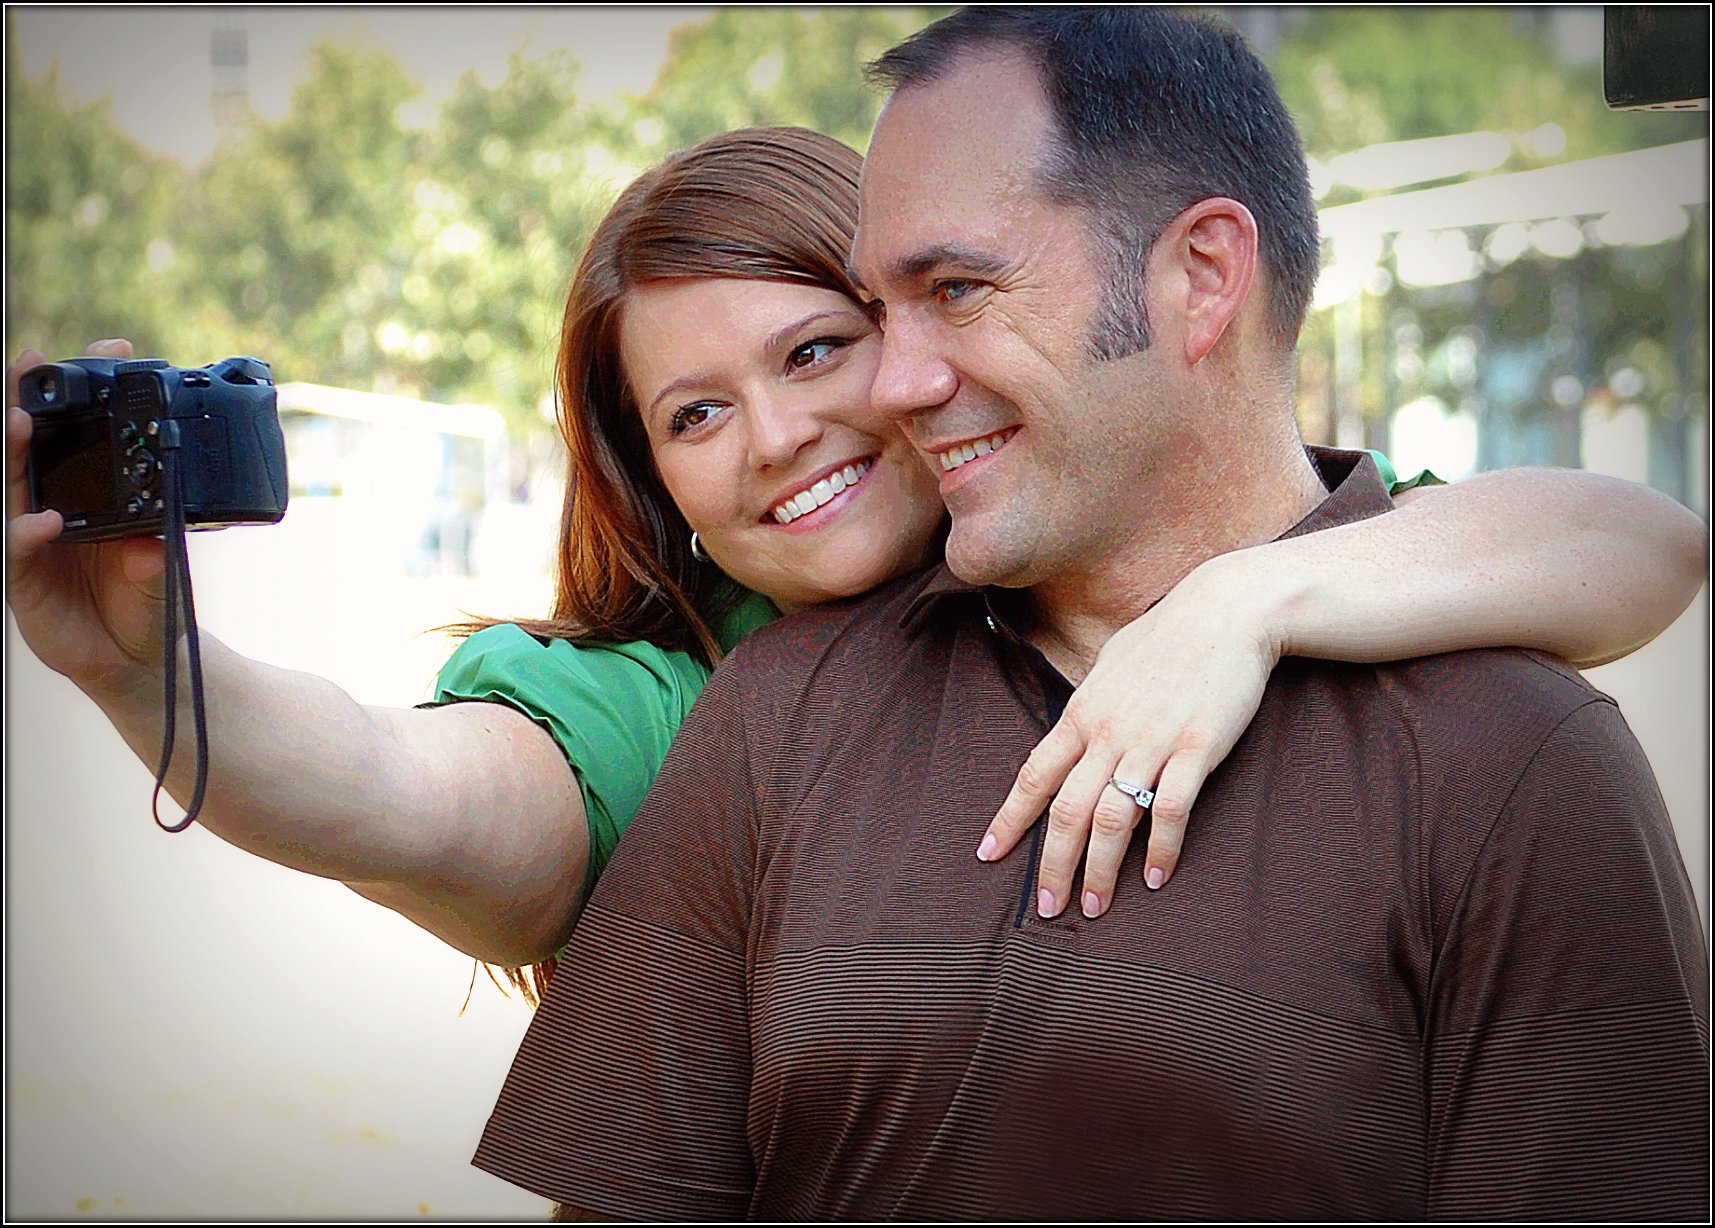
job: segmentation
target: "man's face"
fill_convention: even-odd
[[[895,94],[877,124],[865,165],[853,266],[863,285],[885,305],[883,352],[871,392],[878,408],[896,418],[939,479],[954,522],[946,551],[951,568],[966,581],[1021,586],[1091,574],[1139,529],[1139,485],[1162,458],[1172,415],[1161,363],[1153,351],[1106,363],[1091,358],[1090,329],[1100,297],[1100,267],[1093,261],[1086,213],[1045,199],[1037,176],[1054,124],[1034,68],[1016,53],[971,53],[939,80]]]

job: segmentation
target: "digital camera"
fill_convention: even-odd
[[[285,513],[288,495],[285,451],[271,370],[265,361],[235,356],[202,368],[180,369],[158,359],[125,360],[87,357],[34,367],[20,378],[20,404],[34,419],[26,465],[31,512],[56,509],[65,521],[61,540],[86,541],[161,533],[163,526],[165,453],[175,449],[186,527],[199,529],[278,522]]]

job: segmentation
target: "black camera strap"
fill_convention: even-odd
[[[179,465],[179,424],[171,419],[161,423],[158,445],[162,453],[163,530],[166,558],[166,594],[164,644],[164,731],[162,757],[156,778],[152,809],[156,823],[171,834],[182,831],[195,821],[203,800],[207,781],[207,728],[198,634],[188,556],[182,474]],[[173,826],[163,822],[159,813],[159,800],[175,748],[179,615],[182,608],[196,744],[196,770],[193,794],[183,819]]]

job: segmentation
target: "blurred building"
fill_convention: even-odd
[[[1380,196],[1322,211],[1326,262],[1302,355],[1301,419],[1311,438],[1396,452],[1402,466],[1430,465],[1451,479],[1484,469],[1521,465],[1580,466],[1649,484],[1706,515],[1708,506],[1708,142],[1696,140]],[[1360,151],[1373,169],[1390,156],[1422,167],[1463,141],[1467,153],[1509,138],[1481,132]],[[1524,138],[1549,143],[1557,134],[1541,130]]]
[[[227,143],[241,133],[250,116],[248,33],[236,15],[223,11],[210,35],[210,63],[212,74],[210,109],[213,117],[217,143]]]

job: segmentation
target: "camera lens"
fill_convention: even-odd
[[[46,406],[52,406],[58,402],[61,392],[61,387],[57,374],[49,373],[40,378],[37,387],[37,394],[41,403]]]

